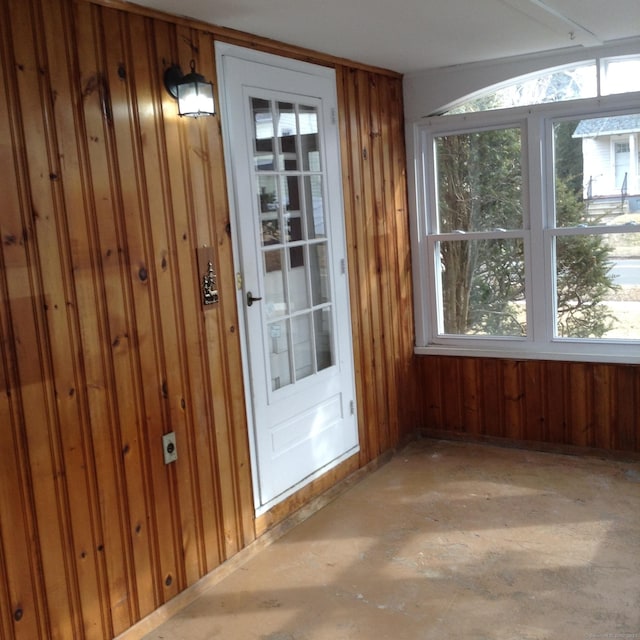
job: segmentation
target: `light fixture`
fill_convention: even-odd
[[[177,64],[166,69],[164,76],[164,83],[167,90],[178,102],[178,112],[180,116],[196,117],[215,114],[215,109],[213,93],[213,85],[195,71],[195,62],[193,59],[190,64],[190,73],[185,75]]]

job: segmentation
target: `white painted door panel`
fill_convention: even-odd
[[[338,128],[336,120],[335,78],[332,70],[278,58],[249,52],[250,60],[243,57],[244,50],[224,46],[218,52],[224,94],[228,159],[231,171],[242,287],[239,298],[244,322],[250,400],[247,407],[252,418],[255,483],[258,509],[270,507],[294,490],[358,450],[342,200]]]

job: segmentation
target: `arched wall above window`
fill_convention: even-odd
[[[598,96],[598,66],[595,59],[570,65],[565,65],[523,76],[484,89],[442,109],[442,115],[451,115],[461,113],[471,113],[496,109],[518,107],[583,98],[592,98]],[[640,54],[637,60],[640,65]]]
[[[566,65],[516,78],[468,96],[443,110],[443,115],[474,112],[534,105],[640,91],[640,53],[634,55],[610,56],[570,65]]]
[[[404,79],[404,94],[405,118],[408,123],[418,121],[422,118],[442,112],[450,105],[457,103],[466,97],[524,76],[536,74],[552,68],[575,65],[590,61],[598,62],[605,59],[640,55],[640,37],[611,44],[592,48],[578,47],[558,52],[479,62],[471,64],[424,71],[406,75]]]

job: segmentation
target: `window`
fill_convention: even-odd
[[[434,232],[430,236],[437,277],[435,288],[439,312],[438,324],[444,334],[503,336],[526,336],[526,321],[524,227],[522,191],[522,135],[519,125],[492,129],[434,136],[437,199],[435,206]]]
[[[513,80],[497,85],[452,106],[447,110],[446,115],[465,113],[572,100],[597,96],[598,75],[595,59],[573,65],[563,66],[528,75],[520,78],[515,83]],[[621,74],[619,68],[615,66],[613,61],[602,69],[613,69],[609,86],[617,86],[617,79]],[[625,67],[622,71],[632,72],[629,68],[630,61],[625,60]]]
[[[608,98],[575,100],[532,106],[430,117],[416,124],[417,243],[416,307],[417,351],[492,356],[640,362],[640,188],[637,163],[640,126],[637,95],[618,95]]]
[[[602,95],[607,95],[640,91],[640,56],[620,56],[616,57],[602,58],[600,65],[601,91]]]
[[[640,340],[640,279],[633,256],[637,255],[640,247],[640,216],[627,196],[627,171],[621,176],[618,153],[626,156],[624,169],[628,169],[628,142],[615,142],[616,156],[614,190],[597,198],[584,199],[584,172],[579,170],[590,162],[580,157],[581,146],[576,146],[576,132],[584,128],[594,130],[594,123],[602,123],[603,117],[561,120],[553,122],[554,205],[548,231],[552,250],[555,296],[554,335],[561,338],[583,338],[603,341],[616,339],[629,340]],[[640,128],[640,114],[607,118],[610,130],[617,123],[636,121]]]

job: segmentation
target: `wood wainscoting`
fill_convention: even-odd
[[[400,76],[154,12],[119,2],[76,0],[3,0],[0,4],[0,423],[5,458],[0,466],[0,639],[106,639],[120,634],[250,544],[256,537],[236,298],[222,142],[218,117],[194,120],[177,118],[175,102],[163,88],[163,70],[174,62],[186,69],[194,58],[199,72],[215,82],[215,38],[330,65],[337,69],[352,304],[361,453],[345,474],[374,460],[415,427],[415,406],[410,403],[412,345],[411,292]],[[196,249],[213,246],[221,302],[203,312]],[[178,463],[163,465],[161,436],[172,430],[177,435]],[[271,517],[270,525],[287,516],[286,512]]]
[[[628,454],[640,454],[640,365],[631,365],[530,360],[525,361],[491,358],[475,358],[432,356],[416,357],[416,377],[421,390],[419,394],[423,416],[422,433],[437,437],[454,437],[524,444],[558,450],[573,450]]]

